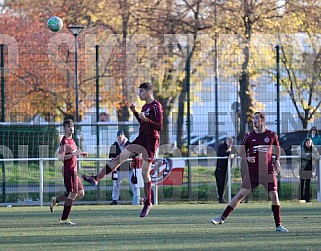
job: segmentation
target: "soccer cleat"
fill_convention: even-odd
[[[217,218],[212,218],[211,221],[214,225],[223,224],[224,223],[224,219],[223,221],[221,217],[215,217]]]
[[[151,204],[145,203],[143,208],[140,214],[140,218],[141,216],[142,218],[148,215],[150,210],[152,206]]]
[[[81,178],[82,176],[83,180],[89,183],[93,186],[95,186],[99,183],[98,182],[95,178],[94,176],[90,176],[82,175]]]
[[[51,201],[50,208],[51,213],[53,213],[56,205],[57,204],[56,197],[53,197]]]
[[[111,200],[113,201],[109,204],[112,205],[117,205],[118,204],[117,200]]]
[[[288,229],[281,225],[277,227],[276,226],[276,231],[279,232],[288,232]]]
[[[78,224],[72,222],[68,219],[65,220],[59,219],[60,224],[68,225],[72,225],[73,226]]]

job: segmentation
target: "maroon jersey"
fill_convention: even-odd
[[[269,173],[273,173],[274,171],[272,155],[275,154],[278,159],[280,155],[280,149],[279,144],[278,137],[276,133],[270,130],[266,130],[265,132],[261,133],[257,133],[254,131],[247,133],[244,137],[242,144],[244,148],[246,156],[242,156],[244,157],[248,156],[255,157],[255,163],[248,163],[249,169],[253,168],[256,169],[263,168],[267,168]]]
[[[155,99],[152,103],[143,105],[141,112],[145,114],[145,117],[149,119],[149,121],[147,122],[143,121],[138,117],[138,113],[136,111],[134,114],[140,124],[139,133],[141,135],[151,136],[155,138],[159,138],[160,137],[159,133],[162,129],[163,123],[163,108],[161,104],[157,101]]]
[[[61,141],[60,144],[59,154],[69,154],[78,149],[73,139],[69,139],[64,136]],[[76,171],[77,173],[77,156],[72,156],[72,158],[68,159],[63,161],[64,165],[64,173],[66,173]],[[64,147],[61,147],[62,146]]]

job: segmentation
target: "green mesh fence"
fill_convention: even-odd
[[[11,156],[14,158],[34,158],[45,157],[49,158],[54,157],[56,151],[59,145],[59,137],[58,130],[57,126],[51,125],[45,125],[47,126],[39,125],[14,125],[0,125],[0,144],[3,149],[0,153],[5,159]]]

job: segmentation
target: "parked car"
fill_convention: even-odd
[[[197,145],[200,138],[202,138],[202,136],[190,136],[190,145]],[[187,146],[188,137],[185,137],[183,140],[183,145]]]
[[[202,136],[204,137],[199,138],[197,143],[200,145],[209,145],[215,142],[215,136]]]
[[[280,137],[279,141],[280,143],[281,148],[283,149],[286,155],[292,155],[292,151],[302,144],[303,140],[306,138],[308,131],[309,130],[298,130],[300,131],[296,131],[287,133]]]
[[[215,150],[215,136],[190,136],[190,144],[192,147],[192,151],[197,154],[204,155],[208,154],[207,153],[207,147],[213,147]],[[227,137],[228,136],[224,136],[219,138],[219,144],[225,141]],[[186,136],[183,140],[183,146],[187,146],[187,138]]]
[[[218,145],[217,144],[214,138],[214,142],[213,142],[207,146],[213,147],[211,148],[216,149],[216,145],[218,147],[219,144],[220,146],[220,144],[225,142],[228,136],[222,136],[224,137],[220,137],[218,140]]]

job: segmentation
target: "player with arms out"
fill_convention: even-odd
[[[77,156],[87,156],[88,154],[78,149],[72,137],[74,130],[74,122],[70,119],[63,122],[64,131],[64,135],[60,142],[60,146],[58,152],[58,159],[63,162],[63,169],[62,171],[64,179],[64,183],[66,190],[66,194],[61,195],[56,198],[53,198],[50,206],[50,210],[53,214],[55,207],[57,203],[64,201],[64,207],[62,215],[60,219],[60,224],[71,225],[77,225],[68,219],[74,200],[77,198],[82,199],[85,193],[81,180],[78,176],[77,169]]]
[[[145,197],[144,206],[140,214],[140,217],[144,217],[148,215],[150,209],[152,204],[151,193],[151,185],[152,183],[150,175],[151,166],[157,149],[159,145],[160,137],[160,133],[163,123],[163,107],[158,101],[154,99],[152,84],[145,82],[139,85],[139,98],[145,102],[139,114],[136,110],[136,107],[133,103],[130,108],[140,125],[139,130],[139,134],[135,140],[131,143],[115,158],[107,162],[106,166],[95,176],[90,176],[82,175],[83,179],[93,185],[97,185],[100,180],[110,173],[118,168],[122,162],[136,155],[141,154],[143,159],[142,168],[142,172],[144,183],[144,191]]]
[[[245,135],[242,144],[240,154],[242,158],[247,160],[248,168],[248,173],[243,179],[241,188],[237,195],[233,198],[220,217],[211,219],[212,224],[223,224],[226,219],[239,204],[249,193],[253,189],[262,184],[268,192],[272,202],[272,210],[276,227],[276,231],[283,232],[289,232],[286,228],[282,226],[282,223],[280,211],[280,204],[277,189],[277,183],[276,172],[280,172],[280,165],[279,160],[280,152],[280,148],[277,134],[270,130],[266,129],[265,123],[266,119],[265,114],[261,112],[256,112],[253,116],[253,122],[254,130]],[[276,159],[272,158],[276,155]]]

